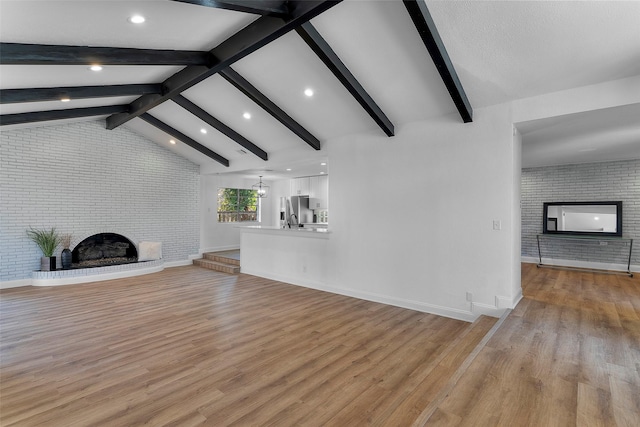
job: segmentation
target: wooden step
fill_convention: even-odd
[[[413,372],[411,384],[413,388],[410,395],[405,397],[403,401],[393,409],[391,417],[403,425],[423,425],[425,419],[430,417],[438,403],[443,399],[442,390],[450,386],[451,381],[457,382],[456,377],[459,373],[460,368],[474,352],[477,346],[484,341],[485,336],[490,332],[498,319],[487,316],[481,316],[474,322],[469,324],[455,336],[433,361],[420,372]]]
[[[203,254],[203,258],[208,260],[215,261],[220,263],[229,264],[233,265],[240,266],[240,260],[225,255],[226,252],[208,252]]]
[[[466,332],[463,345],[465,349],[460,351],[454,351],[452,355],[455,360],[450,366],[446,381],[441,384],[436,395],[432,396],[428,405],[424,408],[419,416],[413,422],[412,427],[422,427],[428,424],[430,420],[440,405],[449,394],[476,357],[504,322],[512,310],[506,310],[504,314],[498,319],[482,315],[470,326]],[[444,358],[449,359],[449,355]]]
[[[193,260],[193,264],[197,266],[221,272],[232,274],[236,274],[240,272],[240,266],[223,262],[206,259],[202,258]]]

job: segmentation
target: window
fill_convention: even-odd
[[[259,221],[259,207],[257,191],[246,189],[224,188],[219,188],[217,202],[217,218],[218,222],[236,222]]]

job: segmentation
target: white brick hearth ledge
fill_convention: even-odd
[[[31,285],[34,286],[51,286],[75,284],[130,277],[162,271],[166,267],[164,262],[161,258],[160,260],[148,261],[100,267],[77,269],[49,271],[33,271]]]

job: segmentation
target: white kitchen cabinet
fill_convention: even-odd
[[[309,187],[309,177],[305,177],[303,178],[295,178],[290,181],[290,195],[292,196],[309,195],[310,188]]]
[[[310,209],[328,209],[328,175],[322,175],[320,176],[313,176],[309,178],[309,183]]]
[[[319,176],[312,176],[310,177],[309,178],[309,194],[310,198],[318,198],[319,196],[318,192],[319,190]]]
[[[327,174],[319,177],[319,198],[321,198],[325,200],[325,204],[327,204],[328,198],[328,178]]]
[[[316,199],[316,203],[320,204],[311,209],[327,209],[328,199],[328,175],[322,175],[316,176],[290,179],[290,196],[308,196],[312,199]]]
[[[327,199],[315,198],[309,198],[309,209],[316,210],[323,210],[328,209],[327,203]]]

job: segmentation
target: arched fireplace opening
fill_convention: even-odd
[[[135,245],[128,239],[120,234],[112,233],[100,233],[86,238],[75,247],[72,252],[72,268],[82,268],[97,267],[120,264],[135,263],[138,259],[138,254]]]

